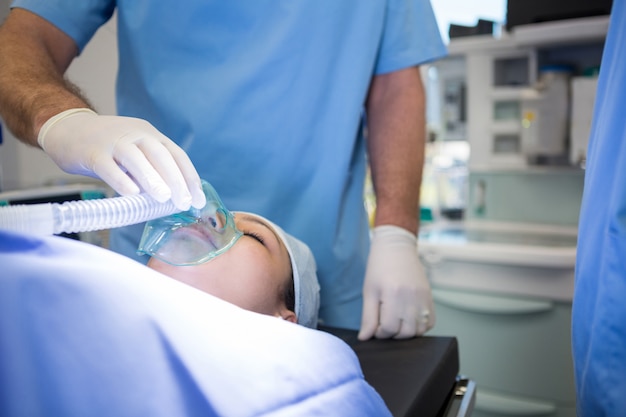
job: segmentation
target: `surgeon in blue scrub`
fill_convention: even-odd
[[[621,417],[626,415],[626,134],[626,7],[624,0],[613,1],[611,17],[600,69],[593,120],[586,162],[585,183],[579,226],[575,289],[573,305],[573,351],[576,382],[578,417]]]
[[[425,136],[424,93],[418,65],[446,55],[429,0],[319,1],[263,0],[193,0],[182,2],[120,0],[17,0],[0,32],[0,115],[18,138],[42,149],[66,172],[99,177],[124,196],[144,190],[160,201],[171,199],[180,209],[203,205],[200,176],[214,185],[229,208],[259,213],[309,245],[317,259],[321,289],[320,320],[326,326],[360,329],[359,338],[404,338],[422,334],[435,324],[431,291],[417,254],[418,204]],[[116,86],[118,115],[100,115],[63,76],[69,64],[116,11],[120,66]],[[134,257],[143,225],[112,231],[111,248]],[[377,199],[377,212],[371,237],[363,201],[364,177],[369,162]]]

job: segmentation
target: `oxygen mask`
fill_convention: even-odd
[[[243,235],[235,226],[233,214],[227,210],[216,191],[208,182],[203,180],[202,186],[206,199],[206,205],[201,209],[192,208],[187,211],[152,220],[146,224],[137,253],[149,255],[167,263],[178,266],[197,265],[206,262],[227,251]]]

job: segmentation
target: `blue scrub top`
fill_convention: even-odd
[[[446,54],[429,0],[324,0],[308,1],[270,0],[188,1],[178,4],[164,1],[60,0],[17,0],[14,5],[27,8],[43,16],[71,36],[82,50],[96,30],[117,10],[120,61],[117,88],[118,114],[146,119],[187,151],[201,177],[212,183],[229,209],[255,212],[265,216],[308,244],[316,256],[321,287],[321,318],[326,325],[356,329],[360,327],[362,286],[369,247],[368,221],[362,200],[366,162],[362,123],[363,108],[372,75],[390,72],[436,59]],[[112,231],[112,248],[134,257],[142,226]]]
[[[580,218],[577,254],[575,290],[573,309],[573,348],[577,395],[578,417],[613,416],[626,416],[626,190],[626,4],[621,0],[614,3],[599,76],[593,121],[587,156],[584,191]]]

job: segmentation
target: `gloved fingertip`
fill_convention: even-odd
[[[373,335],[373,332],[369,331],[366,331],[362,329],[362,330],[359,331],[357,338],[361,341],[365,341],[371,339]]]
[[[366,318],[362,320],[361,327],[358,334],[358,339],[363,341],[371,339],[374,335],[376,331],[377,327],[377,322],[370,321]]]
[[[191,191],[192,199],[191,204],[194,208],[201,209],[206,205],[206,197],[200,185],[197,187],[191,187]]]
[[[190,209],[192,204],[192,199],[190,195],[188,195],[176,201],[173,201],[174,205],[179,209],[183,211],[186,211]]]

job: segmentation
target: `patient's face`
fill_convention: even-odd
[[[148,266],[173,278],[245,309],[268,315],[279,316],[291,321],[296,322],[295,314],[287,309],[282,296],[286,285],[291,285],[292,273],[290,260],[287,250],[282,242],[265,222],[256,217],[235,213],[235,226],[245,234],[228,251],[203,264],[191,266],[174,266],[154,258],[149,259]]]

